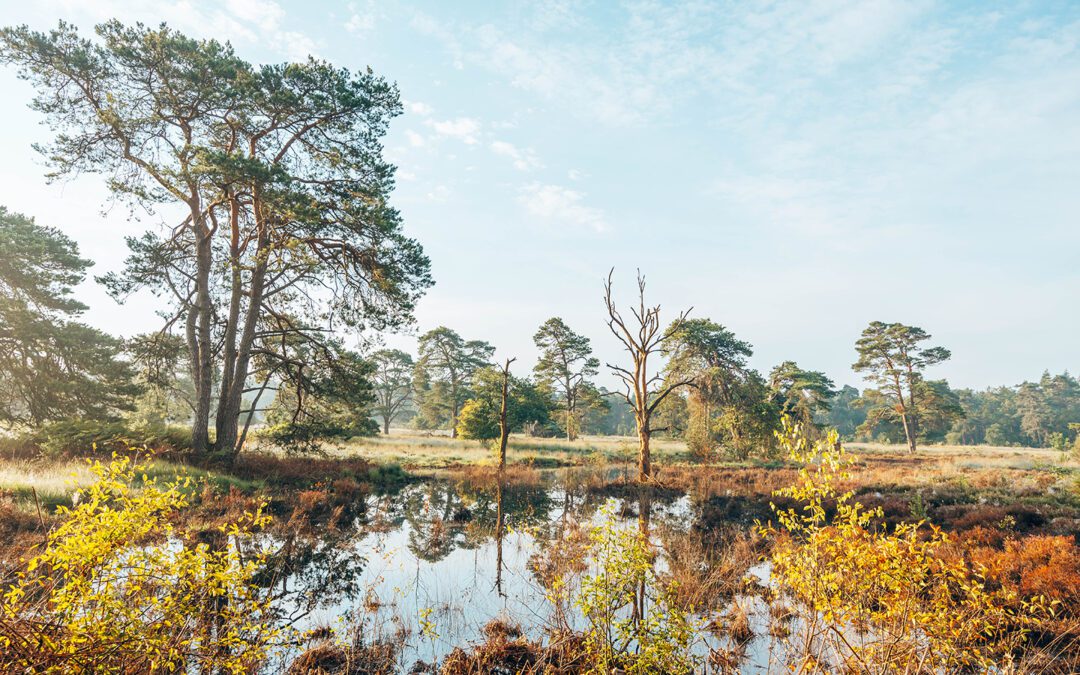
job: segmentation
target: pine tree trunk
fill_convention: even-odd
[[[230,466],[241,449],[238,442],[239,434],[239,420],[243,403],[243,395],[249,372],[249,366],[265,288],[266,265],[265,260],[254,268],[251,279],[250,297],[238,346],[234,363],[225,365],[232,368],[231,385],[227,391],[223,389],[217,421],[217,438],[215,442],[216,453]],[[265,243],[260,235],[259,252]]]
[[[901,412],[902,425],[904,430],[909,452],[910,454],[914,454],[916,451],[916,439],[911,427],[911,423],[906,412]]]
[[[453,384],[451,388],[451,438],[456,439],[458,435],[457,433],[458,413],[458,396],[456,384]]]
[[[574,407],[569,396],[568,397],[568,404],[566,414],[567,414],[566,421],[566,437],[567,441],[571,441],[575,440],[576,435],[573,430],[574,418]]]
[[[244,382],[236,383],[237,371],[237,334],[239,329],[243,291],[243,282],[239,257],[239,204],[233,199],[230,210],[230,219],[231,243],[229,264],[231,268],[231,291],[223,343],[223,354],[219,392],[219,403],[215,423],[217,444],[216,449],[218,453],[231,454],[237,439],[237,429],[240,404],[232,405],[233,391],[239,383],[239,389],[243,390]],[[238,375],[246,380],[246,373]],[[230,419],[232,428],[230,433]]]
[[[196,294],[195,303],[189,310],[188,338],[192,359],[192,371],[195,388],[196,401],[192,431],[192,443],[195,454],[206,454],[212,447],[209,436],[209,421],[212,398],[212,381],[211,300],[209,287],[212,258],[211,236],[201,212],[201,205],[197,202],[191,206],[193,226],[197,240],[196,271],[195,288]]]

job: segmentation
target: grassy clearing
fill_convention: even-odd
[[[198,489],[206,482],[223,493],[234,487],[248,494],[302,490],[346,476],[377,490],[409,480],[408,474],[495,466],[495,452],[484,442],[451,438],[445,434],[395,430],[388,436],[355,439],[330,447],[326,458],[292,458],[276,453],[244,453],[232,472],[212,471],[161,459],[148,463],[147,474],[163,482],[177,476],[192,476]],[[1072,504],[1080,484],[1080,463],[1065,453],[1046,449],[978,446],[924,446],[912,457],[902,445],[849,443],[848,448],[862,459],[852,482],[862,486],[893,486],[919,490],[952,488],[965,492],[979,491],[1005,495],[1023,493],[1027,499]],[[733,487],[756,486],[755,492],[767,494],[789,478],[782,462],[730,461],[696,462],[681,440],[653,439],[653,455],[663,483],[691,487],[703,494],[730,493]],[[527,470],[569,467],[625,468],[628,476],[636,462],[636,438],[586,436],[571,442],[558,438],[537,438],[513,435],[508,450],[508,463]],[[35,509],[35,500],[50,511],[58,505],[69,505],[75,492],[93,479],[84,459],[15,458],[0,459],[0,494],[5,494],[21,509]]]
[[[960,469],[1009,469],[1034,470],[1052,467],[1069,472],[1080,471],[1080,463],[1068,453],[1046,448],[995,446],[928,445],[919,447],[915,455],[909,455],[905,445],[853,442],[844,444],[848,450],[869,459],[881,456],[890,456],[936,462],[944,466],[950,466]]]
[[[59,505],[70,506],[77,491],[93,482],[95,478],[86,459],[33,459],[18,459],[0,462],[0,493],[7,493],[22,508],[34,508],[35,497],[42,506],[52,510]],[[147,478],[162,481],[170,481],[177,477],[191,477],[197,487],[207,483],[220,490],[227,491],[231,486],[247,491],[252,491],[262,486],[262,482],[239,479],[225,474],[164,460],[154,460],[144,465]]]
[[[389,436],[353,439],[329,449],[332,457],[359,457],[375,464],[397,464],[408,470],[439,469],[468,465],[485,466],[495,463],[495,456],[489,445],[478,441],[451,438],[447,435],[427,434],[393,429]],[[621,464],[636,461],[637,438],[586,436],[571,442],[564,439],[526,437],[521,435],[511,435],[507,457],[509,463],[530,465],[540,468],[579,466],[595,463]],[[653,439],[653,453],[655,460],[667,462],[686,462],[689,458],[685,443],[675,440]]]
[[[924,446],[912,457],[904,445],[848,443],[849,450],[862,457],[870,475],[862,477],[868,481],[931,483],[946,478],[961,480],[970,474],[985,472],[1047,472],[1063,477],[1080,476],[1080,463],[1066,453],[1048,449],[982,446]],[[393,429],[389,436],[353,439],[329,449],[331,457],[362,459],[376,465],[397,465],[412,472],[473,466],[490,467],[496,463],[494,452],[483,442],[451,438],[447,435]],[[632,466],[637,460],[637,439],[632,437],[584,436],[572,442],[559,438],[536,438],[513,434],[508,447],[508,463],[543,469],[580,466]],[[653,459],[661,472],[690,467],[701,469],[779,468],[783,462],[713,460],[702,466],[689,452],[684,441],[658,438],[653,440]]]
[[[11,495],[20,506],[33,504],[35,491],[42,505],[70,504],[74,491],[94,481],[85,461],[66,460],[50,462],[35,460],[7,460],[0,467],[0,490]]]

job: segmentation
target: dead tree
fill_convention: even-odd
[[[510,376],[509,372],[510,366],[517,358],[511,358],[506,360],[502,372],[501,404],[499,417],[500,431],[499,454],[499,470],[500,474],[505,470],[506,460],[506,452],[509,433],[508,414],[509,380]]]
[[[630,327],[615,306],[612,296],[612,268],[605,283],[605,303],[609,318],[608,327],[620,341],[631,357],[632,369],[606,364],[623,381],[626,391],[622,394],[634,412],[639,441],[639,482],[648,482],[652,476],[650,441],[652,433],[661,430],[650,427],[652,416],[664,399],[676,389],[691,383],[689,378],[666,383],[659,374],[649,375],[648,360],[651,355],[660,351],[665,340],[680,328],[692,308],[680,313],[677,319],[665,330],[661,330],[660,315],[660,305],[648,307],[645,302],[645,279],[638,269],[637,279],[639,294],[639,305],[631,308],[634,325]]]

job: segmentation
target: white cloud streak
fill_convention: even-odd
[[[519,196],[519,202],[529,214],[554,226],[584,228],[600,233],[608,231],[610,227],[602,209],[584,205],[585,194],[559,185],[534,183],[524,187]]]
[[[304,33],[289,29],[286,12],[279,3],[272,0],[228,0],[216,3],[205,3],[188,0],[167,0],[151,3],[134,0],[96,0],[92,2],[81,2],[77,0],[44,0],[43,4],[54,6],[59,14],[66,17],[84,16],[95,22],[118,17],[130,24],[139,20],[153,27],[164,21],[172,27],[195,36],[229,40],[238,45],[262,45],[292,61],[304,61],[311,55],[318,55],[318,42]]]
[[[454,119],[444,120],[429,120],[425,123],[438,135],[456,139],[468,145],[473,145],[479,142],[479,136],[482,126],[481,122],[475,118],[465,117],[459,117]]]
[[[544,167],[532,149],[520,149],[508,142],[497,140],[491,143],[491,150],[497,155],[507,157],[511,159],[514,167],[521,171],[529,171]]]

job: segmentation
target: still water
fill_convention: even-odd
[[[751,522],[716,521],[710,500],[673,491],[651,492],[646,495],[612,488],[611,475],[592,471],[542,471],[500,483],[492,477],[437,476],[390,493],[368,497],[354,520],[338,527],[335,534],[300,535],[282,548],[289,552],[288,574],[280,583],[279,604],[299,628],[361,626],[368,640],[385,639],[401,644],[400,665],[405,673],[418,662],[439,662],[456,647],[466,648],[483,640],[482,627],[495,618],[520,626],[525,636],[539,641],[554,624],[555,606],[548,596],[552,569],[566,564],[567,551],[582,550],[590,527],[614,519],[614,527],[634,527],[647,534],[656,551],[655,569],[660,573],[678,572],[681,584],[698,577],[704,582],[693,601],[701,630],[693,649],[704,657],[713,649],[733,647],[732,639],[705,626],[737,602],[747,614],[755,636],[742,646],[742,671],[755,673],[777,646],[767,633],[768,609],[754,594],[738,590],[766,582],[764,568],[750,557],[736,567],[722,549],[730,536],[745,534]],[[575,630],[585,627],[583,618],[573,608],[564,618]],[[731,577],[728,585],[715,583],[720,576]]]

